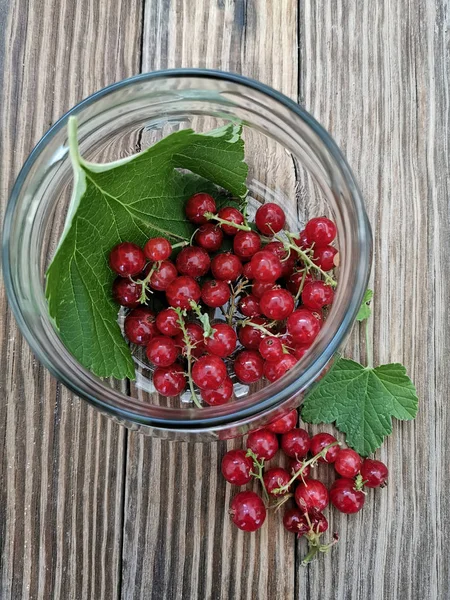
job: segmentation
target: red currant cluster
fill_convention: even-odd
[[[230,205],[217,211],[215,201],[209,194],[197,193],[189,199],[186,206],[186,217],[198,227],[189,245],[185,242],[173,245],[165,238],[149,239],[143,249],[130,242],[119,243],[110,253],[110,266],[119,275],[113,283],[113,297],[121,305],[131,310],[125,318],[124,333],[131,343],[146,346],[147,359],[156,367],[152,380],[157,391],[164,396],[176,396],[185,389],[187,378],[194,402],[201,407],[195,391],[199,387],[203,401],[211,406],[226,403],[233,395],[233,385],[229,373],[248,386],[264,377],[270,382],[279,379],[301,359],[317,337],[324,320],[324,311],[333,301],[336,282],[331,273],[338,261],[337,250],[331,245],[336,235],[335,224],[326,217],[312,218],[300,233],[295,235],[283,229],[286,219],[284,211],[274,203],[263,204],[256,212],[254,230],[250,226],[244,213]],[[150,294],[159,294],[166,306],[156,315],[147,306]],[[232,239],[233,251],[221,252],[226,236]],[[176,246],[182,247],[174,260],[170,259]],[[215,320],[210,322],[213,310]]]
[[[267,508],[277,509],[291,498],[295,500],[296,506],[288,509],[284,514],[283,523],[287,530],[307,538],[309,545],[309,552],[303,563],[307,563],[318,552],[324,552],[337,541],[337,533],[332,543],[323,545],[319,536],[328,529],[328,520],[322,512],[330,502],[340,511],[347,514],[356,513],[363,507],[365,500],[365,488],[376,488],[385,484],[388,476],[388,468],[380,461],[362,458],[351,448],[342,448],[334,436],[323,432],[310,437],[305,429],[297,428],[297,411],[293,410],[264,428],[251,432],[246,441],[247,450],[232,450],[226,453],[222,460],[222,474],[229,483],[240,486],[248,484],[254,477],[261,482],[264,499],[256,493],[249,490],[238,493],[231,501],[230,512],[233,521],[239,529],[251,532],[260,528],[265,521]],[[340,477],[336,479],[329,490],[322,482],[311,477],[311,470],[318,462],[333,463],[336,472]],[[274,457],[280,447],[288,459],[288,469],[280,467],[265,468],[265,463]]]

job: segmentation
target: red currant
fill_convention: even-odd
[[[142,290],[142,285],[135,283],[127,278],[117,277],[113,283],[112,292],[114,300],[119,304],[131,308],[139,307]]]
[[[276,361],[266,362],[264,366],[264,375],[268,381],[273,382],[279,379],[289,370],[296,364],[297,360],[295,357],[289,354],[284,354],[281,358]]]
[[[337,441],[335,437],[327,433],[323,432],[315,435],[311,438],[311,446],[310,448],[311,452],[314,456],[321,452],[325,447]],[[338,454],[340,449],[339,445],[331,447],[326,453],[325,458],[320,458],[319,461],[322,462],[334,463]]]
[[[211,262],[207,251],[200,247],[187,246],[180,251],[176,260],[176,266],[180,274],[189,276],[195,278],[205,275],[209,270]]]
[[[253,278],[253,272],[251,264],[251,262],[248,262],[243,265],[243,275],[245,279],[252,280]]]
[[[282,267],[281,262],[276,255],[269,251],[261,250],[252,256],[251,261],[252,269],[255,279],[264,282],[273,282],[281,276],[282,272]]]
[[[178,274],[177,270],[175,266],[172,262],[168,261],[162,261],[160,265],[156,269],[153,273],[150,279],[150,287],[157,291],[165,291],[171,282],[175,280]],[[145,270],[143,275],[146,275]]]
[[[333,302],[334,294],[332,287],[327,285],[321,281],[313,281],[304,286],[301,296],[302,302],[305,307],[314,310],[320,310],[325,306],[329,305]]]
[[[154,371],[153,378],[153,384],[158,393],[166,397],[177,396],[184,390],[186,381],[185,378],[185,374],[183,368],[177,363],[176,363],[167,367],[159,367]]]
[[[254,317],[250,320],[249,324],[239,327],[238,332],[239,340],[244,347],[248,349],[258,350],[259,345],[265,334],[261,330],[257,328],[252,326],[252,323],[256,325],[265,325],[266,321],[259,317]]]
[[[251,449],[259,459],[270,460],[277,452],[279,446],[277,436],[272,432],[266,429],[260,429],[249,433],[246,444],[247,448]]]
[[[247,455],[245,449],[229,450],[223,457],[221,465],[221,470],[224,477],[229,483],[240,486],[249,483],[252,477],[251,473],[253,468],[253,460]]]
[[[282,243],[278,241],[274,241],[265,246],[264,250],[269,251],[276,255],[280,260],[282,267],[282,271],[281,276],[287,278],[291,276],[293,272],[295,266],[296,258],[293,253],[289,254]]]
[[[186,328],[187,336],[189,340],[191,348],[191,354],[195,357],[200,357],[204,353],[205,349],[203,329],[198,323],[187,323]],[[176,345],[185,357],[187,354],[187,348],[185,343],[183,334],[181,332],[175,336],[175,341]]]
[[[190,308],[190,301],[192,300],[198,302],[201,296],[201,291],[197,282],[191,276],[180,276],[173,280],[168,286],[166,290],[166,297],[170,306],[185,309]]]
[[[297,362],[301,360],[308,351],[310,348],[310,346],[306,346],[296,345],[293,348],[293,354],[296,358]]]
[[[194,238],[196,243],[207,251],[212,252],[218,251],[221,247],[223,240],[223,233],[220,227],[211,223],[206,223],[199,228],[196,233]]]
[[[179,319],[177,314],[173,308],[167,308],[158,313],[156,317],[156,325],[158,329],[161,333],[165,335],[172,336],[178,335],[181,331],[178,319]]]
[[[264,362],[258,352],[251,350],[244,350],[237,355],[234,362],[234,367],[237,378],[243,383],[248,385],[256,382],[262,378]]]
[[[295,500],[301,511],[308,512],[312,509],[316,509],[322,511],[329,503],[328,491],[324,484],[318,480],[314,479],[308,479],[308,480],[299,484],[295,491]]]
[[[229,286],[225,281],[215,280],[207,281],[202,287],[201,292],[201,299],[208,307],[216,308],[224,305],[230,298],[230,294],[231,294]]]
[[[294,428],[282,435],[281,442],[281,447],[283,451],[288,457],[295,458],[302,458],[306,456],[310,448],[310,438],[306,430],[299,428]]]
[[[247,317],[253,317],[260,316],[261,312],[259,304],[259,300],[254,295],[250,294],[241,299],[239,303],[239,309],[242,314]]]
[[[230,513],[233,523],[240,529],[244,531],[251,532],[255,531],[263,525],[266,517],[266,509],[262,500],[255,492],[249,491],[244,491],[236,495],[232,500],[230,506]]]
[[[216,204],[214,198],[208,194],[204,193],[197,193],[190,198],[187,202],[185,210],[188,219],[193,223],[200,225],[206,223],[208,219],[203,215],[208,212],[212,213],[216,213]]]
[[[211,262],[211,270],[215,279],[227,281],[233,281],[241,275],[242,271],[242,264],[240,260],[236,255],[229,253],[221,253],[214,257]]]
[[[221,219],[240,225],[244,225],[244,217],[242,213],[238,210],[232,207],[225,207],[219,211],[217,216]],[[228,235],[233,236],[237,234],[238,230],[237,228],[230,225],[224,224],[220,224],[221,227],[224,233]]]
[[[305,250],[311,247],[313,242],[309,239],[307,235],[305,230],[304,230],[299,233],[299,237],[295,239],[294,240],[295,244],[302,249]]]
[[[365,459],[362,464],[360,471],[365,486],[369,488],[375,488],[383,485],[387,481],[388,475],[388,469],[386,465],[380,461],[376,460],[369,459]]]
[[[274,203],[266,203],[258,208],[255,217],[255,223],[259,230],[263,235],[270,236],[280,231],[284,227],[286,219],[285,213],[281,207]]]
[[[348,448],[339,450],[336,459],[334,463],[334,467],[337,473],[343,477],[348,478],[354,478],[359,472],[363,461],[359,454],[353,450]]]
[[[276,288],[271,290],[267,290],[262,296],[260,300],[260,305],[262,313],[271,320],[285,320],[294,310],[294,298],[287,290],[280,288]]]
[[[305,345],[310,345],[318,335],[321,327],[320,323],[308,309],[300,308],[290,314],[287,320],[287,330],[296,344]]]
[[[313,257],[314,262],[324,271],[331,271],[335,266],[335,256],[338,252],[337,249],[331,246],[325,246],[318,248],[314,248]]]
[[[268,282],[254,281],[252,285],[252,293],[259,301],[265,292],[274,288],[274,282]]]
[[[109,263],[112,270],[123,277],[130,276],[134,276],[140,273],[146,265],[146,259],[143,251],[140,247],[133,243],[127,242],[122,242],[114,247],[111,251],[109,257]]]
[[[207,351],[222,358],[229,356],[236,348],[237,336],[235,330],[230,325],[223,323],[216,323],[212,325],[213,332],[211,336],[205,338],[205,344]]]
[[[304,271],[297,271],[292,274],[287,282],[286,286],[289,292],[295,296],[296,296],[298,292],[303,280],[305,285],[310,282],[314,281],[312,275],[308,273],[304,276]]]
[[[218,356],[212,355],[206,355],[199,358],[194,364],[192,370],[192,379],[197,386],[201,389],[210,389],[214,390],[219,388],[227,375],[227,372],[225,364]]]
[[[318,217],[310,220],[305,227],[305,232],[307,239],[314,243],[316,249],[317,248],[329,245],[335,238],[337,233],[335,224],[329,219],[325,217]]]
[[[280,339],[275,337],[266,337],[261,340],[259,344],[258,349],[262,357],[267,361],[271,362],[280,360],[283,356],[284,352],[282,343]]]
[[[295,428],[297,422],[298,416],[297,411],[298,410],[294,409],[267,425],[267,429],[277,434],[283,434]]]
[[[356,490],[354,480],[349,478],[340,478],[334,482],[330,489],[330,499],[332,504],[341,512],[347,514],[352,514],[358,512],[363,507],[365,500],[365,494],[361,491]]]
[[[309,479],[311,470],[310,465],[304,466],[304,461],[298,460],[294,458],[289,458],[288,463],[289,469],[292,474],[293,475],[302,469],[302,473],[299,477],[303,480]]]
[[[305,516],[303,512],[299,508],[295,507],[290,509],[285,512],[283,519],[283,524],[287,531],[295,533],[300,537],[308,533],[309,529],[309,525]]]
[[[261,246],[261,240],[259,236],[256,232],[252,231],[238,231],[234,238],[233,243],[233,249],[236,255],[243,260],[249,260],[256,252],[260,250]]]
[[[308,513],[309,518],[311,523],[311,528],[315,534],[320,534],[326,532],[328,529],[328,522],[326,518],[323,513],[316,509],[311,509]]]
[[[149,360],[157,366],[164,367],[170,366],[176,361],[178,354],[177,348],[173,339],[166,336],[156,336],[151,340],[147,346],[146,353]]]
[[[144,247],[144,253],[147,259],[153,262],[165,260],[169,258],[172,252],[172,245],[167,239],[160,237],[154,238],[148,240]]]
[[[159,335],[159,333],[155,323],[155,316],[152,311],[147,308],[142,307],[140,308],[136,308],[127,315],[124,322],[124,331],[127,338],[132,343],[145,346],[154,336]]]
[[[290,474],[284,469],[279,467],[275,467],[266,471],[263,476],[263,480],[267,491],[270,495],[275,496],[281,496],[286,494],[289,490],[284,491],[276,493],[275,490],[279,488],[283,487],[289,484],[290,478]]]
[[[201,396],[204,401],[209,405],[214,406],[218,406],[227,403],[230,399],[233,393],[233,384],[231,379],[227,375],[217,390],[210,389],[206,389],[201,391]]]

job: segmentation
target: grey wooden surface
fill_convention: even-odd
[[[450,4],[448,0],[380,0],[376,2],[337,0],[0,0],[0,198],[3,211],[14,180],[28,153],[48,127],[72,105],[103,86],[141,71],[184,66],[207,67],[236,71],[268,83],[304,105],[330,131],[346,155],[361,185],[374,231],[373,285],[375,292],[373,336],[376,362],[403,361],[416,383],[422,404],[415,423],[395,424],[394,433],[377,455],[390,465],[390,487],[368,497],[364,511],[353,517],[332,515],[332,527],[342,538],[331,554],[305,568],[298,563],[306,548],[271,518],[258,534],[247,536],[231,528],[226,512],[231,493],[217,472],[226,445],[174,444],[140,437],[103,418],[59,385],[38,365],[17,330],[0,286],[1,397],[0,408],[0,599],[205,599],[438,600],[450,597],[449,548],[450,501],[448,491],[450,451],[449,428],[450,272],[449,138]],[[357,359],[361,348],[356,330],[346,350]]]

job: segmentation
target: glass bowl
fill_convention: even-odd
[[[304,110],[288,98],[261,83],[230,73],[204,70],[182,69],[143,74],[107,87],[78,104],[51,128],[32,151],[17,179],[8,204],[4,225],[3,252],[4,274],[9,301],[21,330],[40,362],[65,385],[100,410],[128,427],[159,437],[178,439],[211,440],[236,436],[265,423],[300,404],[306,390],[323,373],[348,334],[363,298],[369,276],[371,257],[371,231],[358,187],[342,154],[327,132]],[[236,385],[236,399],[226,405],[199,409],[184,398],[166,399],[152,391],[150,379],[136,357],[137,382],[101,380],[82,367],[61,342],[48,314],[44,292],[45,272],[63,229],[73,179],[67,144],[67,123],[69,115],[77,115],[80,150],[86,160],[101,162],[121,158],[143,149],[174,130],[191,127],[199,133],[232,121],[242,121],[249,170],[250,210],[254,211],[261,202],[276,201],[286,210],[290,231],[299,231],[309,217],[327,213],[337,224],[340,263],[335,301],[325,324],[312,348],[298,364],[278,382],[248,390]]]

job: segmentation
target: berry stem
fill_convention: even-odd
[[[266,335],[270,337],[279,337],[282,335],[280,334],[275,334],[268,329],[262,325],[252,322],[251,319],[245,319],[240,321],[239,322],[238,320],[237,325],[244,326],[250,326],[260,331]],[[269,323],[268,322],[268,326],[275,325],[277,321],[273,321]]]
[[[186,346],[186,356],[188,367],[188,376],[189,386],[194,404],[199,408],[203,408],[196,394],[192,377],[192,344],[187,331],[184,317],[186,313],[180,308],[174,308],[174,309],[178,316],[178,323],[183,334],[183,339]]]
[[[231,327],[233,324],[233,320],[234,314],[236,310],[236,299],[243,291],[248,283],[248,279],[244,278],[237,284],[236,288],[232,285],[230,285],[231,291],[231,295],[229,303],[229,308],[226,314],[226,318],[227,322]]]
[[[300,248],[292,241],[294,236],[290,232],[285,232],[286,236],[288,237],[289,241],[288,243],[279,235],[274,236],[283,243],[286,250],[291,249],[297,252],[303,262],[304,262],[308,269],[313,269],[320,273],[324,279],[326,284],[332,287],[336,287],[337,283],[336,280],[327,273],[320,268],[317,264],[312,261],[307,252],[306,252]]]
[[[158,261],[153,263],[149,272],[146,277],[142,280],[137,280],[136,283],[142,286],[142,289],[139,301],[142,304],[146,304],[147,300],[147,291],[150,291],[152,293],[148,288],[148,283],[150,282],[151,278],[154,273],[159,267],[162,262]]]
[[[260,481],[263,489],[263,493],[266,504],[269,504],[270,499],[264,482],[263,476],[264,462],[264,457],[260,461],[256,455],[251,449],[247,449],[247,456],[251,457],[253,461],[254,466],[257,470],[257,472],[251,470],[251,475]]]
[[[223,219],[214,214],[210,212],[205,212],[203,216],[209,220],[214,220],[216,221],[220,224],[231,226],[239,230],[246,231],[251,231],[251,229],[248,225],[244,225],[238,224],[228,220]]]
[[[202,313],[200,306],[193,300],[190,300],[190,305],[192,309],[197,315],[202,325],[204,333],[204,337],[211,337],[215,331],[212,327],[210,323],[209,317],[207,313]]]
[[[172,249],[179,248],[179,247],[181,248],[186,246],[190,244],[191,243],[187,241],[183,241],[172,245]]]
[[[303,270],[302,279],[300,283],[299,288],[294,300],[296,302],[298,302],[302,293],[304,286],[306,278],[307,273],[307,269],[305,269]]]

